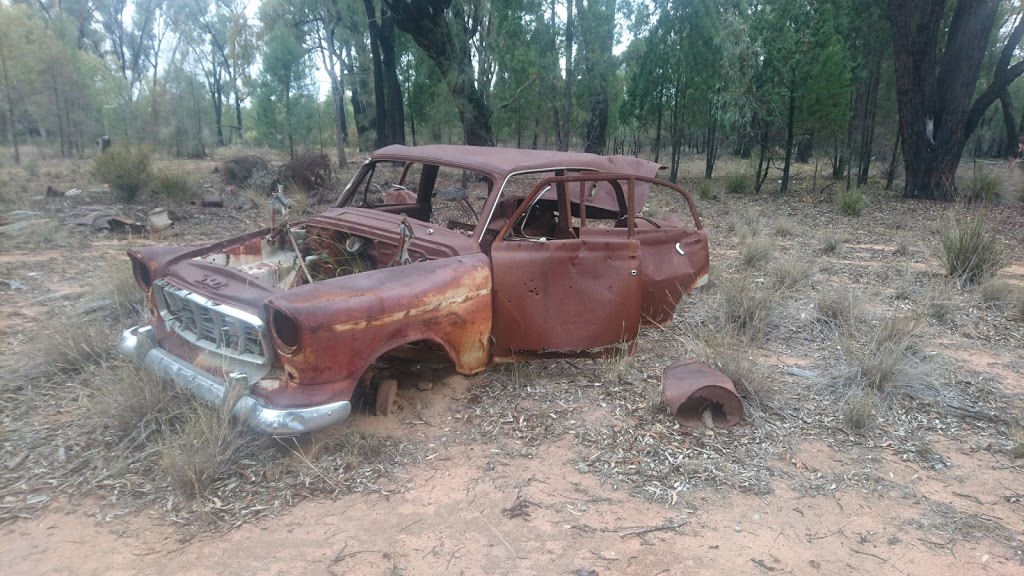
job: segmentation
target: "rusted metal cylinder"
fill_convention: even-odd
[[[691,359],[680,359],[664,368],[662,382],[663,386],[662,400],[679,423],[685,426],[696,428],[701,427],[705,411],[709,410],[715,426],[721,428],[728,427],[736,424],[742,419],[743,406],[732,382],[724,375],[705,363]]]

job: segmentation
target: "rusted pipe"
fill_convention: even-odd
[[[684,426],[696,428],[701,427],[705,411],[709,411],[715,426],[721,428],[733,426],[742,419],[743,411],[742,403],[730,379],[707,364],[693,359],[679,359],[664,369],[662,381],[663,386],[662,399],[677,421]]]

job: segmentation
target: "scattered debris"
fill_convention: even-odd
[[[48,185],[45,193],[45,197],[52,198],[61,197],[65,195],[65,192],[57,189],[51,185]]]
[[[224,205],[224,198],[222,192],[208,192],[201,197],[200,204],[203,207],[209,207],[222,208]]]
[[[169,228],[174,224],[170,218],[169,220],[168,209],[161,207],[159,207],[149,211],[148,216],[148,227],[150,232],[157,233]]]
[[[519,494],[513,504],[502,510],[503,514],[510,519],[521,517],[530,517],[529,507],[540,507],[536,503],[524,498]]]

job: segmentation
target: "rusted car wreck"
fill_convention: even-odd
[[[681,296],[706,280],[709,267],[708,242],[692,199],[680,186],[654,178],[658,164],[629,157],[493,148],[433,145],[416,147],[392,146],[379,150],[360,168],[331,210],[296,222],[281,216],[272,227],[204,247],[143,247],[128,251],[137,285],[148,294],[150,324],[125,331],[118,346],[123,352],[210,403],[221,404],[254,427],[267,433],[288,434],[317,430],[342,421],[351,413],[354,392],[379,385],[364,376],[373,363],[386,356],[447,359],[463,375],[478,373],[492,363],[554,357],[593,355],[633,343],[642,324],[669,323]],[[645,207],[655,189],[676,199],[675,207],[658,216]],[[391,390],[364,390],[387,398],[395,392]]]

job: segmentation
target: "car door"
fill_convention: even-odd
[[[587,353],[635,340],[640,326],[642,286],[640,271],[640,246],[631,216],[625,229],[590,229],[584,217],[575,222],[567,191],[569,183],[602,180],[604,176],[591,174],[547,178],[538,183],[502,229],[491,248],[493,287],[493,351],[496,359],[510,359],[518,355],[561,355]],[[540,196],[551,185],[557,190],[557,201],[541,200]],[[539,229],[537,223],[554,222],[548,230]]]

